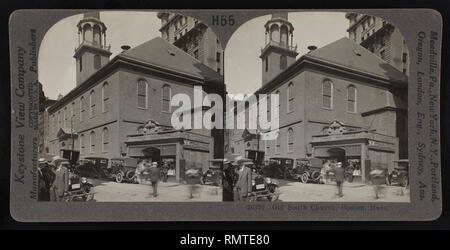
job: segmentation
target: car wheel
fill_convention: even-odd
[[[311,175],[311,177],[312,181],[316,182],[320,182],[320,176],[321,178],[320,173],[319,171],[314,171]]]
[[[117,172],[115,179],[117,183],[121,183],[123,180],[123,175],[120,171],[118,174]]]
[[[309,179],[309,176],[307,172],[306,172],[302,174],[301,178],[301,182],[303,183],[307,183]]]

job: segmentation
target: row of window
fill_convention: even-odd
[[[61,127],[68,128],[72,128],[75,115],[75,102],[72,102],[72,104],[66,107],[55,115],[52,116],[52,120],[50,122],[50,126],[54,126],[56,128]],[[82,122],[87,119],[87,114],[91,118],[95,116],[97,111],[95,90],[91,90],[89,93],[89,101],[87,102],[84,96],[80,96],[79,109],[79,121]],[[141,78],[137,83],[137,108],[148,109],[148,82]],[[171,108],[170,104],[171,100],[171,87],[166,84],[162,87],[161,104],[161,112],[171,112]],[[101,98],[102,102],[101,111],[104,113],[110,111],[110,87],[107,81],[102,85],[102,96]]]
[[[287,131],[287,136],[286,141],[287,151],[288,153],[292,153],[294,151],[294,147],[295,137],[293,128],[288,128]],[[281,151],[281,145],[282,141],[281,136],[281,130],[280,133],[278,136],[276,140],[275,150],[275,154],[279,154]],[[270,146],[269,141],[265,141],[266,152],[270,152]]]
[[[91,133],[85,135],[84,133],[80,134],[79,141],[80,150],[80,154],[88,154],[88,153],[92,154],[96,153],[96,146],[97,140],[96,133],[93,131],[89,132]],[[107,127],[106,127],[102,129],[101,140],[101,153],[105,153],[109,151],[109,142],[110,138],[109,137],[109,131]],[[89,143],[88,148],[89,146],[89,151],[86,151],[86,137],[89,136],[89,140],[88,138]]]
[[[333,84],[331,80],[326,79],[322,83],[322,108],[333,109]],[[356,113],[356,109],[357,93],[356,87],[353,85],[349,85],[347,88],[347,112]],[[286,105],[286,113],[294,112],[295,105],[294,101],[295,95],[293,87],[294,87],[292,82],[288,84],[286,91],[287,100]],[[280,91],[278,90],[274,93],[280,96]],[[268,99],[267,104],[269,106],[270,99]],[[270,108],[268,108],[266,112],[270,112]]]

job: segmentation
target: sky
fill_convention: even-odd
[[[65,95],[76,86],[76,70],[75,59],[73,58],[74,50],[78,45],[78,31],[76,25],[82,18],[81,14],[63,19],[50,28],[44,37],[40,47],[38,60],[39,72],[39,80],[42,84],[46,96],[55,100],[59,94]],[[225,81],[229,93],[252,93],[261,86],[261,66],[260,51],[265,42],[264,25],[271,15],[265,15],[248,21],[238,28],[230,39],[225,50]],[[155,12],[135,11],[131,12],[123,11],[101,11],[100,18],[107,27],[106,36],[107,44],[111,44],[111,59],[121,51],[121,45],[127,45],[133,47],[159,36],[160,21],[157,17]],[[299,54],[298,58],[307,51],[307,46],[314,45],[319,48],[340,38],[347,36],[348,21],[343,12],[299,12],[295,13],[289,13],[288,18],[294,27],[294,45],[297,44]]]
[[[265,44],[265,30],[264,25],[272,16],[266,15],[248,21],[238,28],[233,34],[229,41],[225,50],[224,68],[225,80],[228,93],[252,93],[258,89],[261,85],[262,63],[260,57],[261,49]],[[288,14],[288,19],[294,26],[293,38],[294,40],[293,44],[296,44],[298,54],[297,59],[308,51],[307,46],[314,45],[320,48],[343,37],[348,37],[346,30],[349,24],[344,12],[294,12]]]
[[[45,35],[40,47],[38,60],[39,80],[43,85],[44,94],[51,99],[56,99],[59,94],[65,95],[76,86],[76,68],[74,54],[74,50],[78,45],[78,30],[76,26],[79,21],[83,18],[82,14],[68,17],[61,20],[51,27]],[[152,39],[160,35],[159,29],[161,25],[160,19],[157,19],[156,12],[132,11],[134,12],[118,11],[101,11],[100,18],[105,24],[107,28],[106,35],[106,39],[107,45],[111,43],[111,50],[112,54],[110,59],[122,51],[121,46],[126,45],[133,47]]]

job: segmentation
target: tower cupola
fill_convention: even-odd
[[[106,26],[100,19],[100,12],[91,12],[83,14],[83,19],[77,24],[78,32],[78,46],[75,50],[74,58],[76,59],[76,78],[77,86],[108,62],[111,54],[110,49],[110,45],[106,45]]]
[[[271,19],[267,21],[264,27],[265,29],[265,47],[261,49],[261,53],[260,57],[262,60],[262,84],[264,85],[289,66],[295,61],[297,54],[297,46],[293,44],[293,35],[294,27],[288,20],[288,13],[284,12],[282,13],[276,13],[272,14]]]

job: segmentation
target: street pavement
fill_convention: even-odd
[[[410,195],[409,190],[399,186],[389,186],[383,185],[381,186],[382,192],[378,199],[375,199],[374,186],[362,183],[351,183],[345,182],[343,188],[344,197],[339,197],[337,194],[337,188],[335,183],[331,182],[326,184],[306,183],[307,184],[296,181],[284,180],[278,180],[280,186],[279,189],[280,194],[279,201],[326,202],[410,202]]]
[[[216,201],[218,202],[222,201],[222,188],[214,186],[202,185],[197,185],[192,199],[189,198],[189,185],[172,182],[159,182],[158,189],[158,197],[152,197],[152,189],[151,185],[145,184],[117,183],[113,181],[100,180],[96,179],[89,179],[94,186],[95,192],[94,200],[100,202],[192,202],[207,201],[212,202]]]

